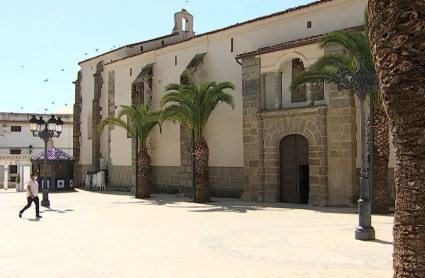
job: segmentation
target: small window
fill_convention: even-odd
[[[233,45],[235,45],[233,43],[234,41],[232,37],[231,40],[231,51],[232,53],[234,49]]]
[[[10,154],[21,154],[21,149],[11,149],[10,152]]]
[[[21,126],[11,126],[11,132],[21,132]]]
[[[175,66],[177,66],[177,56],[175,56]]]
[[[132,68],[130,68],[130,76],[132,76]]]
[[[12,174],[17,174],[17,165],[10,165],[9,168],[9,173]]]
[[[164,40],[162,40],[162,45],[164,45]]]
[[[10,181],[12,182],[16,182],[16,176],[12,177],[10,177]]]
[[[311,28],[312,27],[312,23],[313,22],[309,21],[307,23],[307,28]]]
[[[143,53],[144,49],[143,46],[141,46],[141,50]]]

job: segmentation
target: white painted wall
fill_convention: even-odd
[[[0,113],[0,154],[10,154],[10,149],[21,149],[21,154],[29,155],[30,153],[29,148],[30,144],[33,148],[31,156],[44,152],[44,141],[39,138],[33,136],[29,126],[28,121],[32,118],[32,114],[8,113]],[[73,119],[72,115],[62,115],[61,118],[64,122],[63,131],[59,138],[52,138],[55,149],[58,148],[71,155],[73,155],[73,124],[72,126]],[[11,132],[11,126],[21,126],[21,132]],[[21,161],[16,165],[26,165],[30,164],[30,161]],[[43,120],[48,120],[51,115],[36,115],[39,116],[43,116]],[[3,167],[0,170],[0,181],[3,181]],[[9,176],[16,176],[16,174],[9,174]]]
[[[243,166],[242,105],[242,86],[241,82],[242,72],[241,66],[236,63],[234,57],[238,54],[284,42],[363,24],[363,14],[367,0],[336,0],[330,2],[282,15],[244,25],[224,31],[200,37],[116,62],[105,66],[105,73],[114,69],[116,82],[115,105],[131,103],[131,84],[144,65],[154,62],[153,92],[154,96],[154,108],[158,109],[165,85],[171,82],[179,82],[180,75],[191,60],[196,54],[207,52],[207,79],[212,80],[226,80],[234,82],[238,88],[234,92],[236,107],[234,111],[225,105],[221,105],[212,113],[207,129],[206,136],[210,149],[210,166]],[[153,165],[170,166],[180,166],[180,129],[178,124],[167,123],[163,126],[162,135],[156,130],[154,148],[151,152],[153,160]],[[92,104],[93,94],[93,75],[96,63],[101,57],[97,61],[82,63],[83,73],[82,87],[83,99],[82,122],[82,155],[81,164],[91,164],[91,141],[87,139],[87,125],[86,116]],[[111,153],[113,165],[131,165],[131,139],[126,139],[126,131],[115,128],[112,133]],[[273,66],[279,61],[278,67],[285,65],[295,53],[294,48],[283,52],[265,55],[276,63],[267,65],[265,59],[261,66]],[[297,48],[308,61],[312,63],[323,53],[315,45]],[[283,82],[284,103],[287,104],[287,75]],[[230,52],[230,41],[232,37],[234,42],[234,53]],[[306,26],[307,21],[312,21],[312,28],[308,30]],[[133,68],[133,76],[129,76],[129,69]],[[177,66],[173,63],[176,55],[178,60]],[[107,87],[107,78],[104,78],[104,88]],[[90,63],[93,63],[93,70],[88,69]],[[105,99],[101,100],[102,105],[106,105]],[[107,96],[107,88],[102,94]],[[106,148],[102,146],[102,152],[106,152]],[[103,106],[104,116],[107,107]],[[106,142],[104,137],[101,143]],[[105,59],[105,64],[110,61]]]
[[[266,78],[265,82],[266,84],[265,88],[266,92],[266,110],[275,110],[275,72],[268,72],[264,74],[266,74]]]
[[[81,122],[80,155],[80,159],[79,164],[84,165],[92,165],[92,141],[88,139],[88,131],[90,123],[88,122],[88,118],[89,114],[92,110],[92,103],[94,95],[94,79],[93,75],[96,71],[96,64],[88,64],[84,67],[82,69],[81,91],[82,97],[82,106],[80,118]]]

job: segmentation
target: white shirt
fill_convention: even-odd
[[[31,197],[30,191],[30,189],[33,196],[36,197],[38,196],[38,188],[39,186],[37,181],[35,180],[31,180],[27,182],[27,197]]]

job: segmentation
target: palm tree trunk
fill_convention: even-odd
[[[210,194],[208,165],[209,163],[209,149],[206,141],[203,137],[196,140],[195,145],[195,154],[196,152],[195,161],[195,194],[197,203],[202,203],[211,202]]]
[[[380,79],[383,98],[387,108],[390,126],[392,130],[395,153],[395,167],[396,201],[393,233],[394,237],[394,253],[393,257],[394,277],[424,277],[425,269],[425,127],[425,74],[424,56],[425,48],[423,32],[425,8],[425,0],[405,0],[401,1],[387,0],[369,0],[368,8],[370,21],[369,32],[373,54],[378,75]]]
[[[141,147],[139,150],[139,154],[138,175],[138,182],[136,198],[149,198],[150,196],[150,183],[149,170],[151,163],[151,158],[148,153],[148,151],[146,147]]]
[[[389,132],[388,119],[385,111],[383,105],[375,106],[375,128],[375,139],[375,147],[374,151],[375,159],[375,171],[374,178],[375,182],[374,195],[374,212],[380,214],[388,214],[389,208],[389,199],[390,197],[388,187],[388,175],[389,151]],[[370,146],[370,129],[368,129],[368,146]],[[368,156],[369,161],[370,163],[370,156]],[[369,125],[369,119],[367,124]]]

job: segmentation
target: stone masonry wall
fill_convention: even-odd
[[[82,101],[81,88],[82,74],[81,69],[78,73],[77,81],[73,82],[75,85],[75,100],[73,118],[73,157],[75,158],[74,169],[74,187],[82,187],[84,183],[84,179],[85,175],[83,174],[81,165],[79,164],[80,160],[80,147],[81,141],[80,143],[81,133],[81,117]]]
[[[244,190],[244,171],[243,167],[209,167],[209,180],[211,191],[211,196],[217,197],[240,198]]]
[[[242,60],[242,91],[243,113],[243,141],[244,151],[243,155],[244,161],[244,192],[240,198],[244,201],[264,202],[264,184],[260,182],[260,175],[264,177],[264,173],[260,173],[259,168],[259,148],[264,142],[258,140],[258,123],[261,119],[256,115],[259,111],[259,104],[261,100],[260,91],[261,82],[260,81],[260,60],[255,58],[250,58]],[[258,195],[258,191],[260,191],[260,195]]]
[[[96,72],[93,76],[94,78],[94,95],[92,107],[92,118],[93,116],[92,123],[92,163],[96,171],[100,170],[100,160],[101,156],[100,147],[100,134],[98,130],[98,127],[102,119],[101,113],[102,109],[100,105],[100,100],[102,91],[103,81],[102,75],[103,69],[103,62],[99,62],[97,65]]]
[[[244,188],[243,179],[243,174],[244,172],[242,167],[209,167],[209,178],[211,193],[211,197],[221,197],[240,198]],[[153,193],[158,193],[175,194],[180,192],[180,178],[181,172],[179,166],[152,166],[152,175]],[[187,191],[191,191],[191,184],[187,187]]]
[[[308,140],[309,146],[309,182],[310,186],[309,201],[309,205],[324,206],[328,205],[328,165],[327,142],[327,123],[326,119],[327,111],[327,106],[307,106],[302,107],[273,111],[263,112],[264,124],[265,172],[266,176],[265,183],[265,202],[279,202],[280,194],[280,162],[279,145],[281,140],[286,136],[293,134],[298,134],[303,136]]]
[[[134,184],[133,174],[133,167],[131,166],[109,165],[108,171],[112,174],[109,174],[108,186],[108,190],[117,191],[125,191],[129,192],[131,188],[131,185]]]
[[[357,129],[356,120],[356,114],[354,96],[345,91],[339,92],[334,85],[330,87],[330,103],[328,107],[329,110],[327,119],[328,123],[328,136],[329,168],[328,180],[329,184],[329,206],[354,206],[357,200],[359,192],[356,179],[357,175],[356,170],[357,145],[356,138]]]
[[[180,172],[180,166],[152,166],[151,178],[153,189],[152,187],[151,192],[155,193],[159,193],[174,194],[179,193],[180,179],[181,170]]]

